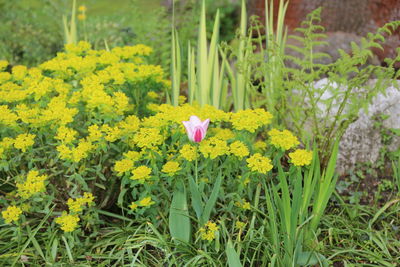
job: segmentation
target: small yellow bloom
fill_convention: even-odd
[[[138,207],[138,205],[136,203],[132,202],[130,206],[129,206],[132,211],[135,211]]]
[[[197,152],[196,147],[193,146],[189,144],[185,144],[180,150],[179,153],[180,153],[182,158],[186,159],[188,161],[194,161],[197,157]]]
[[[31,170],[27,175],[25,182],[16,184],[17,188],[18,195],[24,199],[28,199],[29,198],[33,195],[37,193],[45,191],[45,182],[47,178],[47,175],[45,175],[39,176],[39,172],[36,170]]]
[[[134,166],[134,162],[130,159],[122,159],[122,160],[115,162],[114,170],[119,174],[117,175],[122,175],[126,172],[130,171]]]
[[[135,162],[136,161],[140,160],[141,156],[141,154],[139,152],[135,151],[129,151],[123,154],[126,158],[131,160]]]
[[[253,171],[259,172],[260,173],[265,174],[273,168],[271,161],[269,158],[263,156],[259,153],[255,153],[254,155],[247,159],[248,167]]]
[[[151,173],[151,169],[148,167],[143,165],[138,167],[132,171],[133,176],[130,178],[133,180],[143,180],[147,179],[150,175]]]
[[[272,114],[271,114],[263,109],[258,109],[250,110],[252,109],[248,109],[246,110],[242,110],[231,114],[231,122],[234,128],[238,130],[246,130],[252,133],[253,133],[260,127],[270,124],[272,120]]]
[[[77,134],[77,133],[74,129],[68,128],[64,126],[60,126],[57,131],[57,136],[56,134],[55,139],[62,141],[64,143],[68,144],[72,142]]]
[[[249,202],[244,200],[243,198],[241,201],[237,201],[235,204],[236,206],[245,210],[249,210],[251,207],[250,203]]]
[[[297,137],[293,135],[290,131],[286,130],[280,131],[276,129],[273,129],[268,132],[268,134],[270,137],[270,143],[276,147],[285,150],[295,147],[300,144],[297,138]]]
[[[21,150],[22,152],[26,152],[26,149],[34,144],[34,139],[36,136],[37,135],[29,134],[21,134],[17,136],[14,141],[14,147]]]
[[[86,15],[84,14],[78,14],[77,18],[79,18],[77,19],[82,21],[86,19]]]
[[[87,9],[85,5],[80,5],[82,6],[79,6],[78,10],[81,12],[86,12]]]
[[[268,147],[267,146],[266,142],[259,140],[260,141],[256,141],[254,144],[254,148],[260,150],[264,150]]]
[[[201,227],[199,231],[200,233],[200,237],[204,240],[206,240],[211,241],[215,239],[216,232],[217,232],[219,228],[216,224],[216,223],[209,221],[203,226],[205,227]]]
[[[249,155],[249,151],[246,145],[240,141],[234,141],[230,146],[230,152],[234,155],[240,158],[241,158],[245,157]]]
[[[60,225],[61,229],[65,232],[71,232],[75,230],[78,226],[78,221],[79,223],[80,219],[77,214],[71,215],[64,211],[61,216],[56,218],[55,221],[56,223]]]
[[[162,168],[162,172],[166,173],[172,176],[173,175],[181,169],[178,162],[172,161],[168,161]]]
[[[296,166],[305,166],[311,164],[312,158],[312,151],[308,151],[303,149],[297,149],[297,150],[291,153],[289,153],[289,157],[290,157],[292,163]]]
[[[69,208],[70,212],[77,213],[81,212],[87,203],[88,207],[89,206],[93,203],[94,199],[94,197],[92,194],[92,193],[85,192],[83,197],[77,198],[74,200],[70,198],[68,199],[67,204]]]
[[[147,207],[155,203],[156,202],[152,201],[151,197],[146,197],[141,200],[139,202],[138,206],[145,207]]]
[[[2,217],[4,218],[5,222],[5,223],[9,224],[13,222],[17,222],[19,218],[22,213],[22,211],[19,207],[15,206],[8,206],[6,210],[4,211],[2,211]]]
[[[226,141],[219,139],[215,137],[211,137],[202,141],[200,144],[200,152],[205,156],[203,157],[214,159],[218,157],[219,156],[226,155],[224,154],[229,155],[229,148],[226,142]]]

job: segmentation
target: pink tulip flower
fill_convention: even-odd
[[[202,141],[205,137],[210,120],[208,119],[207,119],[202,122],[198,117],[193,115],[194,116],[191,116],[189,121],[183,121],[183,123],[186,129],[188,136],[188,138],[192,141],[197,142],[197,143]]]

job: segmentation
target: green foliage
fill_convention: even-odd
[[[55,16],[51,16],[48,14],[60,14],[46,1],[42,1],[40,9],[33,7],[29,1],[6,1],[2,0],[0,3],[0,10],[2,10],[2,14],[0,17],[0,59],[6,59],[13,65],[22,64],[31,66],[44,61],[52,57],[55,53],[61,49],[63,44],[61,32],[58,29],[59,22]],[[49,19],[39,19],[45,17]]]
[[[376,34],[370,34],[362,40],[360,45],[352,42],[352,50],[349,54],[339,49],[341,57],[331,64],[324,64],[318,63],[318,59],[328,56],[323,53],[314,53],[314,47],[324,44],[323,26],[318,25],[321,10],[317,9],[308,16],[302,27],[296,30],[302,35],[290,37],[300,42],[301,46],[288,46],[292,49],[301,54],[301,57],[286,56],[299,67],[293,68],[285,67],[286,78],[283,85],[285,89],[281,91],[289,101],[285,107],[281,107],[279,117],[284,118],[285,125],[291,125],[301,137],[308,137],[307,128],[319,144],[322,164],[326,165],[329,154],[322,151],[329,151],[333,146],[333,140],[342,136],[349,124],[356,120],[361,109],[368,110],[368,106],[371,102],[373,97],[382,92],[392,83],[392,79],[398,77],[400,73],[395,73],[394,63],[399,61],[400,57],[393,59],[387,67],[376,66],[367,64],[367,60],[372,55],[371,48],[377,47],[381,48],[380,42],[384,40],[384,33],[392,34],[394,30],[400,26],[400,22],[391,22],[379,29]],[[325,77],[326,77],[326,84],[317,89],[314,82]],[[373,83],[366,83],[373,78],[377,80]]]

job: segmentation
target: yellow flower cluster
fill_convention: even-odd
[[[272,114],[271,114],[263,109],[258,109],[250,110],[252,109],[248,109],[246,110],[242,110],[231,114],[231,118],[230,120],[234,128],[238,130],[246,130],[252,133],[253,133],[259,128],[263,126],[265,126],[271,123],[272,118]]]
[[[308,151],[303,149],[298,149],[293,152],[289,153],[289,157],[290,157],[292,163],[296,166],[305,166],[311,164],[312,158],[312,151]]]
[[[33,195],[37,193],[42,192],[45,190],[45,182],[47,178],[47,176],[45,175],[39,176],[39,172],[36,170],[31,170],[27,175],[27,176],[26,180],[22,183],[16,183],[18,195],[24,199],[28,199],[29,198]]]
[[[297,137],[293,135],[290,131],[286,130],[280,131],[276,129],[273,129],[268,132],[268,134],[270,137],[270,143],[276,147],[285,150],[295,147],[300,144],[297,138]]]
[[[182,158],[190,162],[196,160],[197,156],[197,152],[196,147],[193,146],[189,144],[185,144],[180,150],[179,152]]]
[[[222,128],[213,128],[211,132],[214,133],[214,137],[222,140],[227,141],[234,138],[235,136],[235,135],[230,129]]]
[[[217,232],[219,228],[216,224],[216,223],[209,221],[203,226],[205,227],[201,227],[200,230],[199,229],[201,239],[209,241],[211,241],[215,239],[216,232]]]
[[[14,141],[14,147],[21,150],[22,152],[26,152],[26,149],[30,147],[34,144],[34,139],[36,136],[32,134],[21,134],[17,136]]]
[[[67,204],[69,208],[70,212],[74,213],[78,213],[82,211],[86,204],[89,206],[92,205],[92,204],[94,200],[94,196],[91,194],[93,193],[84,192],[84,193],[83,197],[77,198],[75,200],[71,198],[68,199]]]
[[[64,126],[60,126],[57,131],[57,136],[56,134],[55,139],[59,140],[64,143],[68,144],[72,142],[77,134],[77,133],[74,129],[68,128]]]
[[[79,216],[76,214],[68,214],[68,213],[64,211],[61,216],[56,218],[55,221],[56,223],[60,225],[61,229],[65,232],[71,232],[73,231],[79,226],[78,223],[80,220]]]
[[[267,157],[262,156],[260,153],[256,153],[247,159],[248,167],[253,171],[259,172],[260,173],[265,174],[273,168],[272,163],[271,165],[271,160]]]
[[[245,157],[249,155],[249,151],[248,147],[242,142],[240,141],[236,141],[231,144],[230,145],[230,152],[234,155],[240,158],[241,158]]]
[[[229,154],[229,146],[228,146],[226,141],[220,139],[218,138],[212,137],[202,141],[199,148],[200,152],[205,156],[203,157],[214,159],[218,157],[218,156],[227,155]]]
[[[89,140],[81,139],[80,139],[77,146],[74,146],[71,148],[64,144],[60,145],[56,148],[60,155],[60,158],[66,160],[70,160],[74,162],[78,162],[85,158],[89,156],[90,151],[96,147]]]
[[[236,206],[245,210],[249,210],[251,207],[250,203],[249,202],[244,200],[243,198],[241,201],[237,201],[235,204]]]
[[[139,207],[148,207],[154,204],[156,202],[152,201],[151,197],[146,197],[144,198],[137,202],[139,203],[132,202],[130,206],[129,206],[132,211],[134,211]]]
[[[131,171],[131,170],[134,166],[134,164],[133,160],[125,158],[125,159],[120,160],[115,163],[114,170],[119,174],[117,175],[122,175],[126,172]]]
[[[5,223],[9,224],[13,222],[17,222],[18,221],[21,214],[22,214],[22,210],[19,207],[15,206],[8,206],[6,210],[2,211],[2,217],[4,218],[5,222]]]
[[[132,171],[132,175],[134,175],[130,178],[133,180],[138,180],[143,181],[149,178],[149,177],[151,173],[151,168],[143,165],[136,168]]]
[[[164,139],[159,130],[160,129],[154,128],[142,128],[134,135],[133,139],[133,143],[137,145],[138,147],[143,148],[153,149],[162,143]]]
[[[162,168],[162,172],[163,172],[171,176],[172,176],[181,169],[178,162],[174,161],[170,161],[165,164],[164,164]]]

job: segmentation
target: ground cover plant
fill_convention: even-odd
[[[335,173],[336,160],[341,132],[364,104],[400,74],[393,67],[398,58],[387,61],[389,67],[362,66],[370,54],[368,48],[376,46],[399,25],[394,21],[366,38],[360,47],[355,45],[353,54],[342,53],[340,60],[329,65],[313,62],[322,54],[313,54],[313,47],[321,44],[322,28],[317,25],[320,9],[310,14],[302,29],[303,37],[296,37],[303,46],[291,47],[302,55],[297,58],[287,56],[284,49],[286,36],[282,22],[288,4],[281,0],[276,33],[270,8],[266,22],[269,36],[253,37],[251,33],[263,28],[254,19],[249,25],[243,0],[236,45],[220,44],[220,11],[215,12],[215,20],[207,21],[205,1],[201,4],[197,47],[190,43],[185,53],[180,32],[185,29],[171,27],[170,57],[172,73],[171,82],[159,64],[161,47],[158,52],[143,44],[121,47],[104,42],[104,48],[95,39],[89,38],[94,46],[84,40],[93,33],[89,27],[77,34],[74,23],[84,23],[85,7],[75,7],[64,20],[65,48],[54,57],[31,67],[11,64],[4,59],[0,62],[0,264],[6,266],[177,266],[396,266],[400,260],[399,223],[399,157],[396,151],[390,153],[393,179],[380,183],[375,196],[378,200],[364,205],[356,189]],[[348,89],[336,93],[334,85],[323,88],[334,94],[328,99],[323,99],[329,111],[340,105],[333,121],[316,118],[323,89],[314,89],[312,83],[324,75]],[[366,97],[357,99],[358,87],[375,74],[379,80]],[[343,97],[350,100],[350,108],[336,103]],[[298,68],[284,66],[288,58],[298,64]],[[307,130],[304,119],[311,114],[311,127]],[[302,107],[290,107],[292,99],[302,103]],[[206,32],[211,21],[214,28],[210,35]],[[357,170],[354,175],[361,178],[364,174]],[[334,129],[326,136],[325,128]]]

